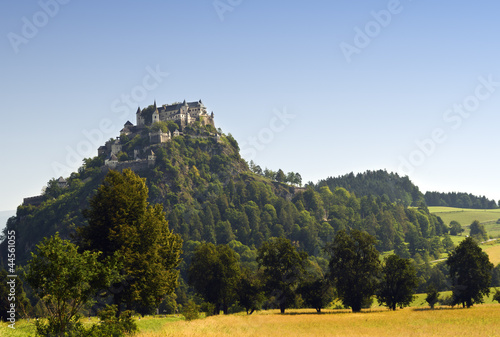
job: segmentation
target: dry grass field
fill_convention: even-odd
[[[488,245],[483,245],[482,248],[489,256],[490,260],[495,266],[500,263],[500,244],[494,244],[496,245],[486,246]]]
[[[500,304],[484,304],[467,309],[455,308],[439,308],[433,311],[426,308],[407,308],[393,312],[382,308],[374,309],[360,313],[354,314],[347,310],[326,310],[323,314],[318,314],[313,310],[287,310],[286,314],[281,316],[277,310],[257,312],[252,315],[241,314],[214,316],[187,322],[178,317],[157,318],[147,317],[137,321],[140,331],[135,337],[163,337],[167,336],[176,337],[188,336],[192,337],[203,336],[223,337],[264,336],[281,337],[302,336],[367,336],[371,337],[384,336],[466,336],[470,337],[479,336],[500,336]],[[5,323],[0,323],[0,336],[34,336],[33,322],[20,321],[16,326],[16,330],[9,329]]]
[[[250,316],[242,315],[235,315],[212,317],[189,322],[181,321],[164,324],[161,328],[154,331],[142,330],[137,337],[184,336],[216,336],[220,337],[227,336],[235,337],[246,336],[271,336],[275,337],[306,336],[455,336],[500,336],[500,305],[482,305],[467,309],[441,309],[435,310],[408,308],[394,312],[382,310],[353,314],[347,311],[328,311],[320,315],[308,310],[290,310],[286,315],[281,315],[276,311],[261,312]]]

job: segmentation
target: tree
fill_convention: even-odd
[[[467,308],[471,307],[474,303],[482,303],[482,299],[484,295],[488,295],[490,291],[489,287],[491,279],[491,272],[493,265],[489,260],[488,256],[470,236],[460,243],[454,251],[450,253],[446,262],[449,267],[449,271],[452,284],[453,300],[455,304],[462,303],[463,307],[467,306]]]
[[[384,265],[382,268],[382,276],[377,297],[380,304],[384,304],[392,310],[396,310],[396,306],[402,307],[410,305],[413,300],[414,289],[418,286],[418,281],[415,269],[409,259],[405,259],[393,254],[385,258]]]
[[[78,239],[82,248],[95,252],[102,251],[101,258],[114,257],[120,262],[121,266],[120,274],[125,277],[122,281],[114,284],[109,290],[118,309],[117,316],[121,314],[122,304],[129,310],[133,309],[142,314],[151,313],[161,302],[163,297],[173,292],[177,283],[178,273],[175,269],[179,264],[182,241],[180,237],[170,231],[161,205],[150,206],[147,201],[148,195],[145,179],[141,178],[128,168],[121,173],[114,171],[110,171],[94,197],[90,201],[90,207],[82,213],[88,221],[88,225],[78,228]]]
[[[376,238],[367,233],[357,230],[353,230],[349,233],[345,230],[340,230],[336,235],[333,242],[327,246],[327,250],[331,256],[329,266],[331,279],[336,288],[339,297],[345,306],[351,307],[353,312],[357,312],[361,311],[362,305],[368,298],[375,294],[378,281],[378,275],[380,270],[379,253],[375,248]]]
[[[449,230],[450,235],[460,235],[464,230],[459,222],[455,221],[451,221],[450,224],[450,232]]]
[[[89,303],[98,290],[105,288],[117,277],[116,268],[110,263],[102,263],[98,261],[99,253],[86,251],[80,254],[77,246],[66,240],[62,240],[57,232],[56,235],[45,239],[38,245],[29,262],[25,274],[25,278],[34,291],[43,301],[49,311],[48,326],[38,325],[37,330],[49,331],[54,334],[64,336],[78,320],[77,314],[85,305]]]
[[[239,304],[245,308],[247,315],[251,315],[254,311],[260,308],[261,304],[264,300],[264,296],[262,288],[262,282],[257,273],[253,273],[249,270],[245,269],[242,273],[236,289]]]
[[[449,235],[445,234],[443,239],[442,241],[442,245],[447,252],[448,252],[454,249],[455,247],[455,246]]]
[[[258,250],[257,259],[259,269],[262,268],[263,278],[265,290],[268,296],[273,298],[277,301],[281,313],[284,314],[286,307],[295,302],[296,289],[305,272],[305,267],[308,255],[304,251],[299,252],[289,239],[281,238],[272,238],[264,243]]]
[[[470,236],[474,238],[480,242],[488,240],[488,236],[486,231],[484,227],[484,225],[480,224],[479,221],[475,220],[470,226]]]
[[[427,292],[426,301],[433,310],[435,305],[435,304],[439,302],[439,298],[440,294],[439,293],[435,287],[431,285],[428,289]]]
[[[493,301],[496,301],[500,303],[500,292],[497,288],[493,297]]]
[[[238,255],[227,245],[220,245],[216,246],[211,243],[203,243],[196,248],[188,272],[188,283],[193,286],[198,293],[203,296],[206,301],[215,305],[214,314],[218,315],[222,306],[224,314],[228,314],[228,310],[229,306],[236,296],[236,289],[240,276],[240,267]]]
[[[320,277],[322,278],[310,279],[302,283],[299,288],[298,291],[301,295],[306,306],[316,309],[317,313],[321,313],[321,309],[325,307],[332,301],[334,297],[334,293],[330,283],[327,279]]]
[[[267,168],[265,168],[264,171],[264,177],[269,178],[267,179],[275,180],[276,176],[276,172],[273,171]]]
[[[286,176],[282,169],[279,169],[276,174],[275,178],[277,182],[282,182],[280,183],[286,182]]]

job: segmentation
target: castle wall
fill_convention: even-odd
[[[109,163],[109,165],[104,166],[103,169],[105,171],[113,170],[120,171],[120,172],[127,168],[130,169],[135,172],[143,170],[148,168],[149,165],[148,160],[143,160],[129,161],[113,163]]]

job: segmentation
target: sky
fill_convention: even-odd
[[[159,105],[200,99],[215,115],[216,126],[233,135],[239,143],[243,157],[265,167],[301,173],[304,182],[316,182],[327,177],[380,169],[408,176],[422,191],[465,192],[500,200],[498,140],[500,85],[499,3],[495,1],[441,1],[421,0],[347,1],[184,0],[180,1],[9,0],[0,2],[0,66],[1,120],[0,211],[15,210],[25,197],[38,195],[50,179],[68,176],[80,166],[83,159],[97,155],[97,148],[110,138],[116,137],[127,120],[134,123],[137,107],[145,108],[156,100]]]

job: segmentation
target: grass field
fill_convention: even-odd
[[[140,331],[136,336],[141,337],[186,336],[229,336],[233,337],[250,336],[371,336],[500,336],[500,304],[484,304],[467,309],[457,308],[453,309],[441,307],[431,311],[426,307],[414,307],[402,309],[392,312],[382,308],[375,308],[354,314],[347,310],[326,310],[321,314],[316,314],[315,310],[304,309],[296,310],[287,310],[286,315],[280,315],[278,310],[261,311],[249,316],[243,313],[224,316],[210,317],[189,322],[184,321],[179,317],[171,317],[161,318],[147,317],[137,321]],[[5,323],[0,323],[0,336],[29,336],[34,334],[33,322],[22,321],[17,323],[15,330],[9,329]],[[424,301],[424,295],[420,295],[414,303]]]
[[[343,311],[329,311],[317,316],[314,311],[300,310],[294,310],[284,315],[279,315],[276,311],[256,313],[250,316],[242,315],[236,315],[213,317],[190,322],[181,321],[164,325],[160,331],[143,331],[137,337],[182,336],[229,336],[233,337],[246,336],[368,336],[485,336],[500,336],[500,305],[485,305],[469,309],[446,309],[433,311],[424,309],[405,309],[394,312],[383,310],[354,314]]]
[[[459,222],[466,230],[465,234],[468,234],[470,224],[476,220],[483,224],[489,235],[495,237],[500,237],[500,224],[495,223],[500,219],[500,209],[489,209],[485,210],[477,209],[466,209],[447,207],[429,207],[430,212],[440,217],[447,225],[454,220]]]
[[[482,245],[481,247],[489,256],[490,260],[495,266],[500,263],[500,244],[495,244],[497,245],[492,245],[490,246],[486,245]]]

